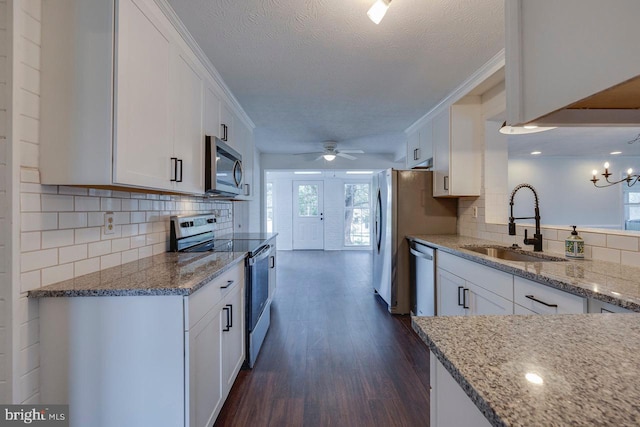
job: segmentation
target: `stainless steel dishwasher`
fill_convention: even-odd
[[[417,316],[436,316],[436,310],[435,268],[435,249],[411,240],[410,245],[410,250],[411,256],[410,260],[411,272],[411,298],[412,313]]]

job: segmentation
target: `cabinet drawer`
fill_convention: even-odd
[[[519,315],[535,315],[539,313],[537,313],[527,308],[523,307],[518,304],[513,304],[514,308],[514,314]]]
[[[529,280],[516,276],[514,279],[514,302],[538,314],[560,314],[585,313],[587,301],[585,298],[575,295]]]
[[[217,305],[229,292],[242,284],[244,280],[244,267],[243,263],[239,263],[230,269],[204,286],[193,294],[188,297],[188,306],[185,312],[187,318],[185,322],[188,330],[200,320],[206,313]]]
[[[438,251],[437,260],[437,266],[467,280],[508,300],[513,300],[513,277],[512,275],[478,263],[470,261],[454,255],[440,251]]]

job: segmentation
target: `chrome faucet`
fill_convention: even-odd
[[[542,252],[542,244],[543,240],[540,228],[540,224],[539,201],[537,193],[532,185],[524,183],[516,186],[512,192],[510,198],[510,213],[508,231],[509,229],[509,235],[516,235],[516,227],[515,220],[528,219],[535,219],[535,233],[533,238],[529,239],[527,235],[527,231],[525,228],[524,243],[526,245],[534,245],[534,252]],[[533,192],[535,199],[534,217],[514,217],[513,214],[514,198],[517,191],[522,188],[528,188]]]

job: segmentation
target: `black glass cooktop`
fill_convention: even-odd
[[[251,254],[258,250],[262,246],[264,241],[263,239],[235,240],[221,240],[217,239],[187,249],[183,252],[248,252]]]

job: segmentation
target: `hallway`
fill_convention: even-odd
[[[427,348],[411,330],[409,316],[391,316],[382,302],[374,294],[371,284],[371,259],[369,251],[280,251],[278,255],[277,290],[272,307],[271,326],[254,370],[241,372],[216,422],[217,426],[427,426],[429,417],[429,359]]]

